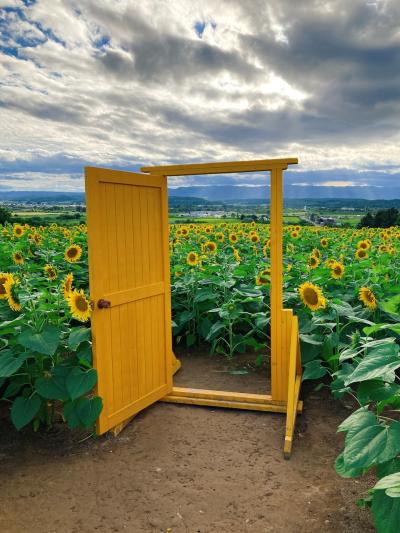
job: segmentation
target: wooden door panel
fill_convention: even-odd
[[[94,364],[98,372],[98,394],[103,398],[104,408],[98,423],[98,432],[103,433],[127,419],[171,391],[172,387],[172,352],[168,233],[168,213],[166,179],[98,168],[86,168],[86,179],[90,287],[91,297],[97,303],[101,298],[110,304],[108,308],[98,309],[96,305],[92,317]]]

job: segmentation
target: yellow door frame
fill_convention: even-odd
[[[167,402],[202,405],[220,407],[286,413],[286,427],[284,449],[284,458],[289,458],[291,454],[296,416],[302,409],[303,405],[299,398],[301,379],[301,362],[298,327],[298,320],[291,309],[283,309],[283,172],[289,165],[298,163],[297,158],[277,159],[212,163],[142,167],[141,171],[152,176],[163,177],[166,181],[168,177],[187,175],[204,175],[222,173],[260,172],[269,171],[271,176],[270,187],[270,229],[271,251],[271,394],[266,395],[196,389],[181,387],[173,387],[172,392],[161,400]],[[173,355],[173,370],[179,369],[180,363]]]

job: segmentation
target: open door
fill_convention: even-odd
[[[155,176],[91,167],[86,167],[85,174],[88,238],[90,292],[93,303],[92,326],[94,365],[98,373],[97,394],[103,398],[104,407],[97,424],[97,430],[100,435],[124,422],[146,407],[171,392],[173,367],[171,317],[167,183],[165,176]]]

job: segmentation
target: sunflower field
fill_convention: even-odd
[[[336,460],[336,470],[342,477],[357,477],[373,469],[379,480],[359,504],[371,507],[378,531],[393,532],[400,521],[400,417],[399,351],[400,329],[400,228],[374,229],[354,229],[284,226],[284,307],[293,309],[299,318],[304,379],[322,379],[318,387],[329,386],[335,398],[353,397],[355,412],[338,427],[346,434],[344,449]],[[17,430],[33,422],[35,430],[42,425],[51,426],[59,414],[70,427],[92,427],[102,408],[102,400],[91,393],[98,377],[91,364],[90,306],[85,225],[64,228],[54,224],[38,227],[15,224],[0,229],[0,392],[3,405],[9,406],[11,418]],[[170,225],[171,282],[174,342],[187,347],[201,345],[210,353],[219,353],[231,358],[238,353],[253,351],[256,364],[264,363],[269,354],[270,237],[268,225],[251,223]]]

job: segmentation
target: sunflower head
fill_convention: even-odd
[[[17,312],[21,310],[21,304],[20,304],[18,299],[15,294],[15,289],[16,283],[7,282],[9,283],[7,290],[7,301],[9,306],[13,311]]]
[[[82,289],[78,290],[75,289],[70,292],[68,299],[68,303],[72,316],[76,319],[82,322],[86,322],[90,318],[91,312],[90,302],[86,297]]]
[[[253,243],[257,243],[261,240],[260,239],[259,235],[255,232],[253,232],[250,236],[250,241]]]
[[[219,232],[215,234],[216,241],[217,239],[219,242],[223,242],[225,238],[224,234],[221,232]]]
[[[238,241],[238,237],[235,233],[231,233],[229,236],[229,239],[231,243],[236,243]]]
[[[322,238],[320,241],[320,243],[322,247],[326,247],[328,244],[328,239],[326,238]]]
[[[203,248],[204,251],[210,253],[215,253],[217,249],[217,244],[211,241],[208,241],[204,243]]]
[[[294,230],[294,231],[291,232],[291,237],[295,239],[297,239],[299,236],[299,232]]]
[[[368,258],[368,254],[366,250],[359,248],[361,249],[357,249],[355,253],[355,257],[360,260]]]
[[[72,243],[66,250],[64,254],[64,257],[66,261],[72,263],[77,262],[80,258],[82,254],[82,249],[79,245],[73,244]]]
[[[310,310],[315,311],[326,307],[326,300],[320,287],[308,282],[305,282],[298,288],[300,297],[303,302]]]
[[[17,251],[18,252],[14,252],[12,256],[13,260],[14,263],[18,265],[22,265],[24,263],[24,259],[22,253]]]
[[[377,306],[377,300],[374,294],[370,288],[366,287],[362,287],[359,291],[359,299],[364,305],[366,307],[371,310],[375,310]]]
[[[71,273],[67,274],[62,283],[61,288],[65,299],[68,300],[69,296],[72,291],[73,275],[74,274]]]
[[[339,262],[334,262],[331,267],[331,277],[335,279],[339,279],[343,276],[345,268],[343,264]]]
[[[6,299],[11,285],[14,283],[14,279],[13,275],[9,273],[5,273],[1,272],[0,275],[0,299]]]
[[[193,251],[192,251],[188,253],[187,258],[186,260],[188,265],[193,266],[197,265],[199,261],[199,258],[197,253]]]
[[[320,262],[319,258],[313,254],[311,254],[308,260],[308,265],[313,269],[317,268]]]
[[[44,268],[45,275],[51,280],[55,280],[57,277],[57,270],[55,266],[47,264]]]
[[[22,237],[25,232],[25,227],[19,224],[15,224],[13,227],[13,235],[18,238]]]
[[[362,240],[358,242],[357,247],[359,249],[368,250],[370,247],[370,242],[367,240]]]

